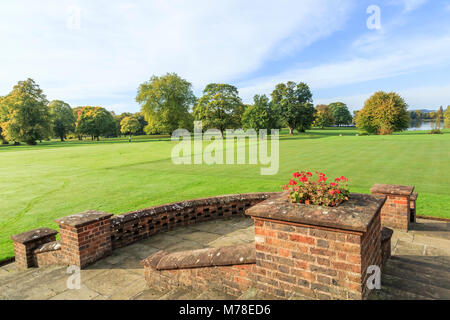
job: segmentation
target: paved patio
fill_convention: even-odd
[[[184,227],[176,230],[157,235],[129,246],[113,251],[112,255],[81,271],[81,289],[68,289],[66,283],[69,276],[66,272],[67,268],[55,266],[18,271],[13,263],[0,268],[0,299],[173,299],[234,299],[216,288],[212,288],[204,292],[195,292],[191,290],[179,288],[168,292],[162,292],[146,286],[140,260],[162,249],[171,252],[210,247],[234,245],[252,242],[254,238],[252,219],[243,217],[217,220]],[[414,229],[408,233],[395,231],[392,240],[392,257],[387,263],[382,276],[382,289],[375,292],[369,297],[373,299],[450,299],[450,222],[419,219]],[[258,291],[250,288],[240,299],[258,299]]]

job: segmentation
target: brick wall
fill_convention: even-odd
[[[111,225],[110,220],[111,214],[95,211],[89,211],[82,214],[62,218],[57,220],[60,228],[61,244],[61,254],[66,264],[84,267],[110,254],[112,250],[111,247]]]
[[[255,218],[256,264],[257,288],[279,298],[288,298],[296,294],[308,296],[319,299],[360,299],[366,296],[365,283],[367,266],[381,263],[379,230],[380,226],[379,218],[375,220],[367,234],[351,233],[340,230],[336,230],[289,224],[279,221],[267,221]]]
[[[146,238],[154,234],[181,226],[227,216],[242,215],[247,208],[267,199],[276,193],[256,193],[221,196],[184,201],[144,209],[115,216],[111,214],[100,212],[93,210],[57,219],[61,238],[60,247],[56,248],[49,246],[36,251],[41,245],[55,241],[56,231],[46,228],[33,230],[10,237],[14,240],[15,253],[17,264],[20,268],[26,268],[34,266],[55,264],[64,265],[76,265],[84,267],[108,255],[113,250]],[[47,235],[46,231],[52,233]]]
[[[34,263],[36,267],[38,267],[61,264],[64,260],[64,256],[62,255],[60,241],[54,241],[42,245],[38,247],[38,248],[34,250]]]
[[[380,184],[376,184],[371,189],[371,194],[385,195],[387,198],[386,202],[381,211],[381,224],[384,226],[405,231],[408,231],[411,219],[410,214],[411,214],[410,207],[410,201],[414,188],[413,186],[392,185]]]
[[[251,193],[247,194],[233,195],[198,199],[157,206],[116,216],[111,219],[111,240],[113,249],[119,248],[149,237],[150,236],[159,232],[170,230],[179,226],[187,225],[217,218],[244,214],[245,210],[277,193]]]
[[[380,219],[380,210],[386,197],[374,197],[352,193],[349,201],[336,208],[330,208],[289,203],[285,194],[278,198],[265,201],[251,208],[247,213],[253,217],[255,225],[256,263],[256,272],[257,288],[271,296],[285,299],[297,295],[320,299],[364,299],[368,293],[366,286],[367,267],[371,265],[381,266]]]
[[[254,280],[255,264],[247,264],[243,265],[219,266],[194,268],[171,270],[157,270],[150,268],[145,268],[145,278],[148,285],[152,287],[156,287],[167,291],[175,288],[179,286],[184,286],[195,290],[202,291],[216,287],[234,297],[238,297],[251,287],[254,287]]]
[[[15,260],[16,264],[19,269],[25,269],[35,266],[34,253],[35,249],[43,244],[50,242],[55,241],[57,232],[55,230],[47,228],[41,228],[32,230],[16,235],[11,236],[11,238],[14,242]]]
[[[232,296],[238,297],[247,290],[255,285],[255,248],[254,244],[244,244],[246,245],[231,246],[216,248],[210,248],[171,253],[160,251],[150,256],[142,261],[145,269],[145,279],[149,286],[159,288],[163,290],[169,290],[181,286],[192,288],[195,290],[202,291],[215,287],[223,291]]]

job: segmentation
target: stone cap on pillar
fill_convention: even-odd
[[[72,215],[57,219],[54,221],[60,225],[66,225],[75,228],[79,228],[92,223],[110,218],[114,214],[94,210],[90,210],[81,213]]]
[[[413,186],[396,185],[386,184],[376,184],[370,189],[371,193],[377,194],[396,195],[400,195],[409,196],[412,194],[415,187]]]
[[[55,230],[48,228],[39,228],[37,229],[31,230],[26,232],[14,235],[13,234],[10,238],[15,242],[16,242],[24,244],[32,242],[51,236],[55,236],[58,232]]]
[[[288,199],[288,193],[286,192],[279,196],[264,201],[246,210],[246,214],[255,217],[301,224],[353,231],[362,232],[366,232],[375,215],[379,212],[386,200],[386,196],[382,195],[372,195],[351,193],[348,200],[343,203],[338,207],[332,207],[312,205],[308,205],[297,203],[290,203]]]

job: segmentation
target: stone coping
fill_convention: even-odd
[[[243,245],[201,249],[177,252],[169,254],[165,251],[160,251],[148,257],[141,262],[144,266],[159,270],[167,270],[193,268],[235,265],[250,264],[256,263],[256,258],[255,243]]]
[[[290,203],[288,199],[288,193],[285,192],[280,195],[264,201],[246,210],[246,214],[255,217],[288,222],[324,227],[361,232],[366,232],[369,225],[386,200],[386,196],[382,195],[372,195],[351,193],[348,200],[343,203],[338,207],[331,207]]]
[[[104,220],[114,215],[112,214],[94,210],[90,210],[77,214],[72,215],[57,219],[54,221],[60,225],[66,225],[77,228],[90,224],[94,222]]]
[[[61,245],[59,241],[52,241],[54,242],[49,242],[44,244],[40,246],[34,250],[34,253],[41,253],[45,252],[61,250]]]
[[[388,240],[392,237],[393,234],[393,230],[389,228],[385,227],[383,227],[381,231],[381,242],[387,241]]]
[[[237,194],[218,196],[175,202],[142,209],[114,216],[111,222],[114,225],[124,223],[128,221],[155,215],[167,212],[180,211],[187,208],[194,208],[200,206],[204,206],[222,204],[239,201],[266,199],[274,195],[280,194],[280,192],[262,192],[258,193]]]
[[[394,195],[402,195],[409,196],[412,194],[415,187],[413,186],[396,185],[386,184],[375,184],[370,190],[371,193],[379,194]]]
[[[10,237],[13,241],[18,242],[24,244],[31,242],[50,236],[55,236],[58,232],[55,230],[48,228],[37,228],[39,229],[34,229],[29,231],[14,235]]]
[[[412,193],[410,197],[410,200],[414,201],[417,200],[418,196],[418,193]]]

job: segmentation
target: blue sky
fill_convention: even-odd
[[[6,95],[17,81],[31,77],[40,85],[49,100],[60,99],[73,105],[101,105],[117,113],[140,111],[135,99],[138,85],[152,76],[175,72],[192,83],[196,95],[200,96],[205,85],[211,82],[230,83],[237,86],[244,101],[251,102],[254,94],[270,94],[277,83],[289,81],[304,81],[310,85],[315,104],[343,101],[353,110],[360,109],[367,98],[377,90],[396,91],[404,97],[411,109],[434,109],[442,105],[450,105],[450,0],[444,0],[295,0],[267,1],[257,0],[128,1],[2,1],[0,13],[0,95]],[[370,16],[366,11],[371,4],[380,7],[381,29],[369,29],[366,23]]]

